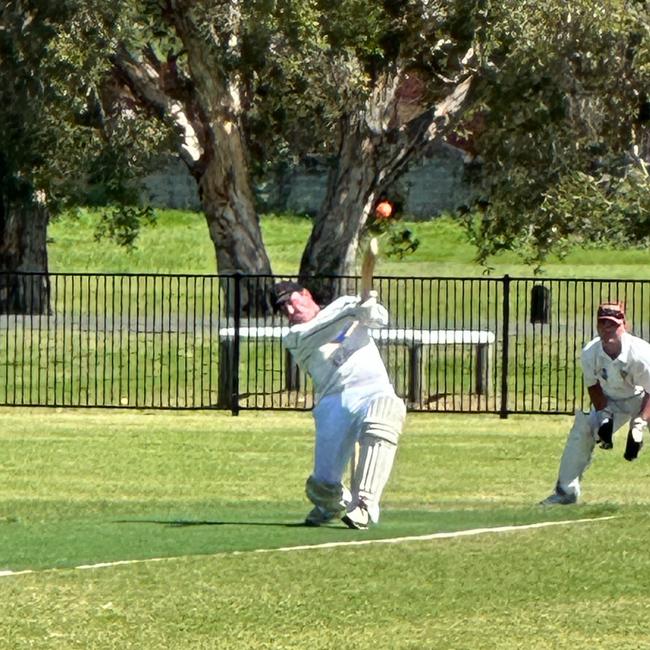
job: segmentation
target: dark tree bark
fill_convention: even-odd
[[[50,288],[48,274],[46,239],[49,214],[45,206],[37,204],[11,205],[4,201],[0,201],[0,314],[49,314],[49,298]]]

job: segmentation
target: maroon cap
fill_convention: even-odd
[[[597,320],[610,320],[620,325],[625,322],[625,306],[623,302],[609,301],[600,304],[598,308],[597,315]]]

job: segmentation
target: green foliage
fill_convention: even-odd
[[[501,251],[520,250],[526,262],[539,265],[551,254],[562,254],[573,241],[645,242],[647,234],[647,177],[642,161],[648,157],[648,88],[650,84],[650,20],[646,1],[612,0],[603,3],[523,0],[502,2],[446,0],[442,2],[348,0],[334,3],[317,0],[258,0],[238,4],[214,2],[165,4],[154,0],[68,0],[58,3],[9,0],[0,12],[0,183],[5,196],[31,200],[39,189],[55,209],[70,203],[115,205],[105,213],[120,215],[121,222],[102,230],[122,241],[133,241],[139,211],[121,206],[137,204],[132,182],[152,165],[160,151],[178,151],[182,134],[160,107],[144,109],[133,93],[117,92],[113,56],[122,45],[155,68],[168,99],[182,102],[193,83],[186,47],[173,28],[180,15],[197,20],[196,47],[200,47],[218,88],[236,88],[242,101],[237,105],[254,174],[292,163],[307,151],[335,157],[358,120],[385,119],[367,109],[392,73],[421,85],[412,100],[422,111],[447,94],[464,72],[474,74],[473,106],[457,130],[471,134],[484,164],[483,206],[467,220],[482,263]],[[386,236],[389,251],[413,250],[415,240],[403,229]],[[199,121],[192,102],[185,106],[188,116]]]
[[[562,178],[546,195],[540,207],[540,214],[547,219],[538,219],[536,239],[548,242],[547,251],[557,250],[560,243],[574,241],[596,246],[607,244],[622,246],[628,245],[646,247],[650,239],[650,182],[643,162],[638,166],[631,165],[616,176],[602,175],[597,177],[581,172],[574,172]]]
[[[53,118],[53,113],[63,99],[46,77],[47,61],[51,44],[55,37],[56,22],[69,17],[70,3],[62,2],[56,10],[46,2],[20,2],[8,1],[0,10],[0,106],[0,191],[4,202],[28,204],[34,200],[36,189],[46,189],[35,181],[48,165],[48,154],[56,145],[56,137],[49,127]]]
[[[151,225],[155,224],[155,212],[150,206],[138,207],[127,205],[123,205],[103,211],[95,233],[95,239],[100,240],[107,237],[128,249],[133,249],[142,224]]]
[[[253,43],[265,43],[270,45],[263,53],[256,48],[256,69],[245,68],[250,82],[249,109],[244,116],[254,171],[261,174],[275,167],[288,164],[305,153],[334,153],[336,144],[332,135],[343,114],[364,101],[369,91],[369,80],[356,56],[358,51],[367,54],[377,52],[381,14],[380,5],[357,0],[338,3],[320,3],[307,0],[286,0],[277,4],[272,20],[249,15],[244,27],[244,46]]]
[[[647,198],[650,187],[642,158],[647,155],[648,123],[639,120],[650,81],[650,16],[646,2],[622,2],[590,3],[582,2],[519,2],[494,5],[481,53],[486,82],[474,114],[481,117],[477,146],[483,160],[485,210],[467,220],[481,261],[501,249],[518,249],[529,262],[539,265],[552,253],[562,253],[571,242],[638,242],[647,236]]]
[[[263,164],[262,171],[279,164],[288,164],[306,153],[319,153],[337,157],[342,141],[351,136],[358,121],[374,121],[382,110],[380,96],[387,92],[385,85],[393,74],[415,78],[421,95],[414,100],[426,108],[447,93],[459,71],[463,69],[462,59],[471,45],[475,28],[482,18],[481,2],[443,2],[431,3],[420,0],[378,3],[371,0],[349,0],[334,3],[305,0],[279,2],[274,24],[264,23],[274,34],[266,39],[274,45],[266,52],[264,74],[261,69],[256,87],[257,99],[245,117],[249,129],[254,165]]]
[[[121,221],[138,214],[149,220],[151,211],[146,208],[131,208],[140,204],[139,179],[160,163],[160,154],[168,152],[174,141],[174,134],[167,124],[152,119],[152,115],[133,110],[133,98],[127,99],[116,92],[112,56],[121,43],[136,40],[144,47],[148,23],[138,24],[134,15],[138,5],[131,3],[97,3],[92,0],[75,0],[77,13],[74,20],[58,31],[51,65],[56,70],[66,69],[70,72],[63,80],[74,111],[69,117],[70,128],[62,135],[69,138],[73,161],[79,173],[70,183],[60,182],[60,190],[68,204],[112,206],[106,213],[120,215]],[[123,223],[105,229],[107,234],[123,230]],[[138,219],[132,221],[133,235],[137,233]]]
[[[411,227],[404,226],[402,223],[402,218],[396,207],[395,210],[389,218],[380,218],[375,214],[371,214],[366,224],[365,230],[368,237],[375,236],[380,239],[383,253],[389,257],[395,258],[400,260],[412,253],[416,251],[420,244],[419,240]]]
[[[138,206],[139,197],[135,181],[149,169],[157,152],[166,144],[169,134],[159,126],[131,111],[108,111],[104,102],[111,65],[108,55],[116,43],[118,27],[110,10],[101,3],[79,0],[51,3],[29,0],[25,2],[6,2],[0,13],[0,193],[10,205],[28,204],[35,200],[46,203],[51,216],[67,206],[83,204],[108,206],[97,232],[128,246],[132,245],[141,221],[152,220],[152,209]]]

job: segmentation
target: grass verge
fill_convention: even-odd
[[[650,496],[646,458],[625,464],[620,446],[609,452],[599,452],[585,479],[585,504],[563,508],[541,508],[535,505],[551,488],[570,419],[545,417],[409,416],[379,526],[366,532],[350,531],[337,524],[316,530],[297,526],[309,507],[303,496],[303,482],[311,466],[312,432],[308,413],[256,414],[122,412],[1,410],[0,569],[37,569],[34,573],[0,577],[3,618],[2,648],[337,648],[642,648],[650,632],[646,577],[650,569],[645,546]],[[597,522],[395,544],[323,548],[300,552],[245,552],[296,545],[426,534],[479,527],[614,516]],[[70,568],[84,564],[158,557],[173,559],[80,571]]]

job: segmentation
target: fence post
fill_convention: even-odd
[[[422,374],[423,370],[422,357],[422,345],[415,343],[409,347],[410,351],[410,364],[408,382],[408,398],[409,404],[421,403],[422,397]]]
[[[501,380],[501,396],[500,419],[507,419],[508,415],[508,375],[509,369],[508,365],[509,353],[509,318],[510,286],[510,277],[507,273],[503,278],[503,294],[502,317],[503,322],[502,333],[502,349]]]
[[[231,414],[235,416],[239,415],[239,378],[240,356],[240,338],[241,316],[241,288],[242,274],[239,270],[234,273],[234,335],[232,355],[232,360],[231,393]]]

